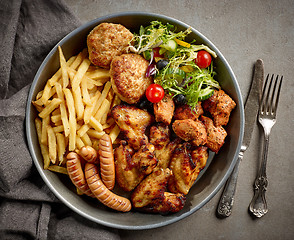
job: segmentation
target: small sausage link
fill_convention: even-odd
[[[78,154],[74,152],[70,152],[67,156],[67,161],[66,163],[68,174],[73,184],[83,193],[89,196],[94,197],[94,196],[89,187],[86,181],[81,164],[81,160],[79,155]]]
[[[99,147],[100,169],[101,178],[106,187],[111,190],[114,188],[115,182],[115,168],[113,151],[112,142],[110,137],[108,134],[104,134],[100,140],[99,141]]]
[[[99,163],[98,152],[93,147],[89,146],[83,146],[78,152],[79,155],[86,161],[90,163],[98,164]]]
[[[127,212],[131,210],[131,203],[128,199],[121,196],[119,196],[110,191],[103,183],[100,178],[97,167],[93,164],[89,163],[86,163],[85,168],[85,174],[88,185],[92,192],[98,200],[104,204],[105,205],[113,209],[118,211]]]

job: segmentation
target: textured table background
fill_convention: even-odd
[[[240,167],[238,182],[232,215],[226,219],[218,219],[215,214],[221,191],[201,209],[185,219],[171,225],[156,229],[140,231],[119,231],[122,239],[139,239],[143,240],[152,239],[234,239],[294,239],[294,176],[293,172],[294,166],[294,140],[293,136],[294,114],[292,102],[294,98],[294,0],[224,0],[220,1],[216,0],[184,0],[180,1],[174,0],[130,0],[126,1],[112,0],[105,1],[97,0],[64,0],[83,23],[108,14],[125,11],[142,11],[158,13],[176,18],[194,27],[212,41],[223,54],[231,66],[238,80],[242,92],[243,100],[247,95],[252,75],[253,63],[259,58],[263,59],[266,73],[284,74],[284,79],[278,113],[278,120],[272,131],[270,142],[267,173],[269,181],[268,189],[266,194],[269,211],[262,219],[253,219],[248,212],[248,206],[253,195],[253,183],[259,163],[259,154],[262,138],[262,132],[260,127],[255,128],[250,146],[246,153]]]

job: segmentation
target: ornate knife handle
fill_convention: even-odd
[[[227,217],[231,215],[233,205],[234,201],[234,197],[236,189],[239,167],[240,163],[243,158],[244,151],[247,149],[241,149],[236,164],[232,173],[230,177],[227,181],[223,192],[218,205],[217,212],[220,217]]]

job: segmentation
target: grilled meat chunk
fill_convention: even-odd
[[[218,126],[227,125],[230,115],[231,111],[235,108],[236,104],[230,97],[230,96],[226,94],[223,90],[215,90],[213,95],[208,99],[204,101],[202,105],[205,111],[208,111],[213,117],[215,126],[218,127]]]
[[[197,146],[206,144],[207,139],[207,135],[205,127],[202,122],[197,119],[194,121],[190,119],[186,119],[184,120],[175,120],[173,124],[172,123],[172,127],[176,135],[182,139],[186,141],[192,141],[193,145]]]
[[[173,100],[171,96],[166,94],[165,94],[163,98],[160,102],[154,104],[154,113],[156,122],[162,122],[167,125],[169,125],[170,124],[174,113],[175,105]]]
[[[138,210],[147,212],[158,213],[162,213],[177,212],[181,210],[184,206],[186,199],[184,195],[179,193],[175,194],[176,193],[171,193],[166,191],[168,180],[172,174],[171,170],[167,168],[165,169],[159,169],[154,172],[146,177],[136,188],[132,194],[131,199],[132,205]]]
[[[170,164],[170,168],[173,172],[173,176],[169,179],[168,188],[171,192],[176,193],[181,193],[187,195],[190,189],[197,178],[201,169],[205,166],[208,156],[207,147],[201,146],[192,151],[190,144],[186,142],[186,143],[178,145],[173,154]]]
[[[213,122],[213,120],[207,117],[203,116],[201,116],[200,119],[203,123],[205,126],[207,133],[207,141],[206,145],[208,148],[214,152],[218,153],[219,149],[223,146],[225,138],[226,138],[227,134],[224,128],[221,126],[216,127]]]
[[[143,180],[145,176],[151,173],[157,164],[157,160],[154,156],[153,152],[155,147],[151,144],[143,145],[138,151],[134,153],[133,149],[128,145],[126,141],[121,141],[120,146],[114,150],[115,165],[116,175],[116,180],[119,185],[123,190],[127,191],[131,191]]]
[[[124,54],[114,58],[111,63],[110,68],[110,74],[113,91],[118,95],[121,100],[126,102],[130,104],[134,104],[138,102],[144,95],[147,88],[152,82],[152,77],[146,77],[146,72],[149,62],[140,55],[136,54]]]
[[[162,123],[157,123],[150,128],[150,143],[154,144],[155,149],[154,153],[156,158],[157,158],[158,162],[156,169],[161,168],[166,169],[169,165],[169,163],[173,152],[175,148],[180,141],[180,139],[178,138],[172,141],[170,141],[170,130],[168,126]]]
[[[111,114],[113,118],[119,127],[126,140],[129,144],[134,150],[138,150],[141,145],[145,145],[148,143],[148,139],[145,133],[146,128],[153,122],[153,118],[151,114],[134,106],[126,105],[117,105],[111,110]]]
[[[186,104],[178,106],[175,111],[174,115],[174,119],[177,120],[191,119],[194,120],[198,119],[198,117],[204,113],[203,109],[201,105],[201,102],[198,102],[195,108],[193,109],[188,105]]]

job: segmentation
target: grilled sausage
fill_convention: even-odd
[[[97,199],[106,206],[118,211],[126,212],[131,210],[131,202],[126,198],[117,195],[110,191],[103,183],[100,178],[97,167],[93,164],[89,163],[86,163],[85,168],[85,176],[89,187]]]
[[[81,160],[79,155],[78,154],[74,152],[70,152],[67,156],[67,161],[66,163],[68,174],[73,184],[83,193],[89,196],[94,197],[86,181],[81,164]]]
[[[99,141],[99,148],[100,168],[100,172],[102,180],[106,187],[110,190],[114,189],[115,181],[115,168],[113,151],[111,138],[108,134],[104,134],[100,140]]]
[[[98,152],[93,147],[89,146],[84,146],[78,151],[80,152],[78,152],[81,157],[85,160],[90,163],[99,164]]]

